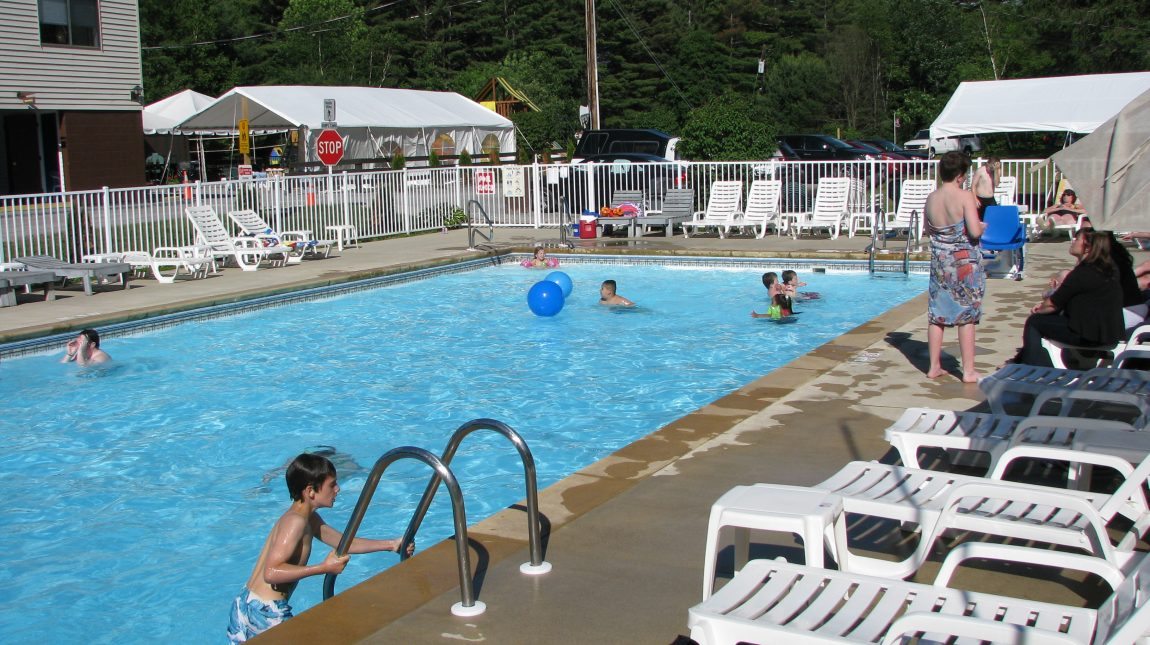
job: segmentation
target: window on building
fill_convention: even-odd
[[[98,0],[39,0],[40,26],[41,42],[45,44],[95,47],[99,45],[99,11]]]

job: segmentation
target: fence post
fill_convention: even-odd
[[[268,178],[272,183],[273,220],[277,231],[284,231],[282,208],[283,202],[283,192],[285,188],[284,176],[278,174]]]
[[[110,199],[110,188],[104,185],[101,192],[102,206],[102,213],[104,222],[103,226],[104,230],[104,244],[103,253],[108,253],[112,252],[112,239],[111,222]]]
[[[410,199],[408,187],[409,185],[409,171],[406,167],[401,170],[402,193],[403,199],[403,225],[404,233],[410,235],[412,231],[411,227],[410,204]]]
[[[464,208],[462,181],[462,176],[458,162],[454,168],[455,180],[455,206],[452,208]]]
[[[202,184],[200,179],[196,179],[194,187],[195,197],[195,206],[203,206],[202,188]]]
[[[348,175],[346,170],[341,173],[342,183],[341,189],[342,197],[342,224],[346,226],[350,224],[350,208],[349,199],[350,187],[348,183]]]

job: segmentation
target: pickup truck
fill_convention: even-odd
[[[913,138],[902,145],[907,150],[919,150],[926,151],[930,157],[952,151],[958,151],[970,153],[982,150],[979,136],[975,135],[931,139],[929,131],[925,129],[917,132]]]

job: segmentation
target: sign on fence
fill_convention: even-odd
[[[525,176],[524,167],[520,166],[508,167],[503,169],[503,192],[505,197],[519,198],[525,196]]]
[[[476,174],[476,179],[475,183],[476,189],[476,194],[481,195],[492,195],[496,194],[495,187],[495,179],[493,170],[479,170]]]
[[[344,143],[343,139],[335,129],[325,129],[317,136],[315,144],[317,157],[323,163],[328,166],[334,166],[338,164],[344,155]]]

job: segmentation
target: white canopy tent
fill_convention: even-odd
[[[208,132],[237,131],[239,121],[246,115],[252,133],[300,130],[301,158],[314,162],[314,141],[324,124],[324,99],[335,99],[338,130],[345,139],[345,159],[387,158],[400,149],[406,157],[427,156],[435,146],[443,154],[458,154],[465,150],[476,156],[489,151],[515,152],[514,126],[511,121],[456,93],[384,88],[309,86],[259,86],[234,88],[201,111],[183,121],[179,126],[182,131]]]
[[[158,135],[181,134],[176,128],[178,124],[211,104],[215,99],[207,95],[188,89],[143,107],[142,115],[144,135]]]
[[[961,83],[930,128],[930,138],[992,133],[1057,131],[1086,134],[1117,114],[1124,106],[1150,88],[1150,72],[1138,72]]]

